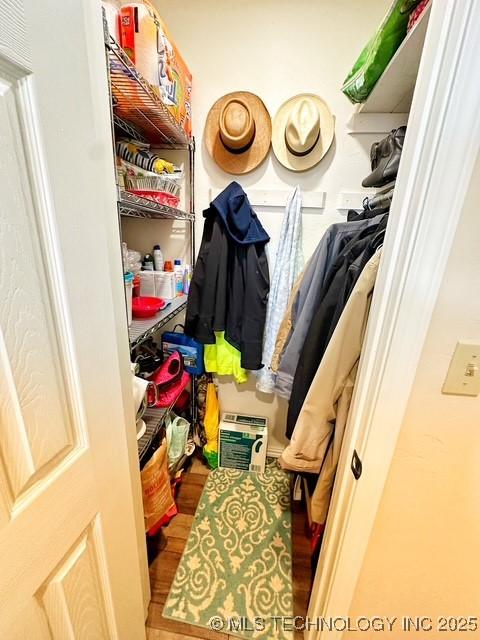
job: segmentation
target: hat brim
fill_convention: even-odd
[[[233,92],[223,96],[214,103],[207,116],[204,132],[204,139],[207,150],[220,168],[228,173],[236,175],[248,173],[260,165],[267,155],[271,144],[272,124],[269,113],[262,100],[257,96],[249,92]],[[253,142],[248,149],[240,153],[231,152],[224,146],[219,133],[219,118],[224,105],[233,98],[238,98],[249,104],[255,124],[255,134]]]
[[[273,152],[280,163],[287,168],[293,171],[305,171],[313,167],[319,163],[326,154],[331,146],[334,138],[335,124],[335,118],[326,104],[319,96],[307,93],[297,95],[291,98],[281,105],[273,120],[272,144]],[[310,152],[303,156],[298,156],[294,154],[288,149],[285,138],[285,132],[288,119],[292,110],[298,102],[304,98],[308,98],[314,101],[318,109],[320,116],[320,134],[318,140]]]

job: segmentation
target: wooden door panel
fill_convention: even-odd
[[[41,605],[35,600],[29,600],[27,605],[23,608],[17,618],[11,626],[5,633],[4,637],[10,640],[52,640],[52,636],[45,613],[42,609]]]
[[[27,80],[20,69],[0,59],[0,138],[2,142],[2,157],[0,161],[0,187],[2,195],[0,206],[0,295],[0,310],[0,443],[7,500],[12,508],[27,488],[45,478],[81,441],[81,431],[75,426],[73,405],[66,378],[68,348],[58,343],[66,312],[64,307],[61,319],[53,301],[61,279],[57,265],[52,263],[48,238],[42,233],[47,224],[42,194],[31,185],[36,166],[41,166],[41,158],[35,157],[35,147],[24,144],[35,137],[27,118],[29,106],[25,101]],[[81,395],[77,389],[73,393],[78,404]]]
[[[7,0],[0,3],[0,54],[6,57],[21,66],[28,69],[31,65],[31,53],[28,40],[27,29],[22,0]]]
[[[45,611],[53,638],[60,640],[102,640],[113,635],[109,629],[105,590],[101,577],[100,560],[102,554],[98,546],[100,544],[99,537],[94,534],[94,525],[92,525],[68,553],[38,592],[37,597]]]
[[[6,630],[20,618],[23,607],[37,594],[48,585],[51,578],[67,559],[78,542],[92,527],[101,528],[96,506],[96,488],[94,478],[91,473],[91,457],[87,452],[77,458],[74,463],[63,463],[57,471],[56,478],[48,483],[48,489],[42,487],[38,494],[31,496],[13,513],[13,517],[0,530],[0,600],[2,604],[0,619],[0,638],[10,638]],[[104,549],[96,542],[97,555],[101,557]],[[100,562],[98,567],[103,568],[106,563]]]
[[[139,489],[134,495],[131,470],[136,470],[136,445],[126,428],[135,421],[128,413],[131,404],[127,341],[122,363],[119,358],[119,316],[124,313],[123,289],[112,298],[112,272],[121,286],[120,251],[114,261],[105,230],[117,224],[110,128],[95,129],[97,115],[108,116],[100,3],[23,0],[0,0],[0,533],[0,639],[13,640],[135,640],[144,638],[144,609],[139,558],[141,526]],[[111,178],[112,196],[105,195],[105,183]],[[108,296],[97,296],[92,282]],[[95,216],[84,215],[87,208],[95,207]],[[56,38],[45,37],[55,27]]]

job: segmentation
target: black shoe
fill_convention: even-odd
[[[388,136],[379,142],[372,145],[371,152],[371,165],[372,173],[362,181],[362,186],[367,187],[380,187],[396,179],[403,147],[406,128],[407,127],[403,126],[391,132]]]

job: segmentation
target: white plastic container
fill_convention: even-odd
[[[161,271],[154,271],[155,287],[155,295],[160,298],[171,300],[177,296],[176,288],[176,278],[175,273],[171,272]]]
[[[140,271],[138,275],[140,279],[140,295],[142,296],[155,297],[155,284],[154,271]]]
[[[133,284],[134,274],[130,272],[124,273],[124,281],[126,302],[128,325],[129,327],[132,323],[132,300]]]
[[[148,296],[157,297],[168,300],[173,300],[176,296],[176,280],[175,273],[162,271],[142,271],[138,274],[140,279],[140,296]]]

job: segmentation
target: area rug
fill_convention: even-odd
[[[276,461],[269,460],[264,473],[260,474],[230,469],[216,469],[210,473],[198,505],[192,527],[163,611],[165,617],[244,638],[291,640],[294,634],[282,620],[293,617],[292,579],[292,556],[290,482],[291,476],[278,467]]]

